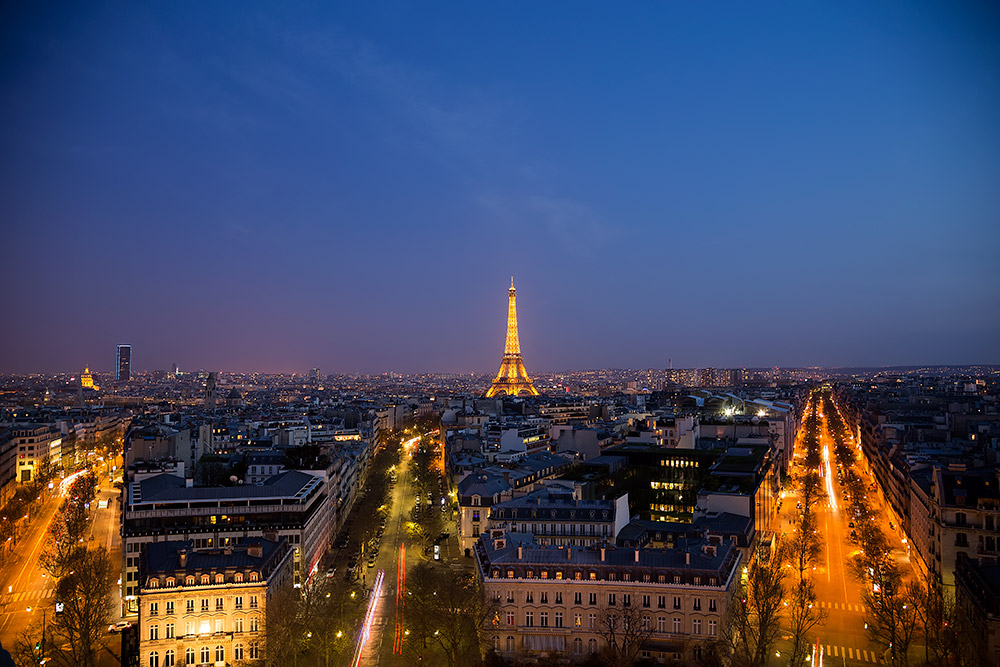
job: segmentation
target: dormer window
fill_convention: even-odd
[[[259,574],[256,572],[250,572],[249,575],[249,581],[251,582],[255,582],[259,581]]]
[[[185,585],[186,585],[190,586],[195,584],[195,577],[192,575],[190,575],[185,578]]]
[[[481,506],[481,497],[477,494],[478,495],[473,495],[471,499],[472,503],[472,506]]]
[[[148,587],[151,588],[158,588],[159,586],[159,580],[155,578],[151,578],[148,582]]]
[[[216,584],[220,584],[224,583],[225,579],[224,574],[218,572],[215,576],[215,582]]]
[[[176,586],[176,581],[174,577],[167,577],[166,582],[166,587],[172,587]]]
[[[208,574],[202,574],[200,578],[200,582],[202,585],[206,585],[210,583],[210,578]]]
[[[236,572],[234,575],[234,582],[237,583],[242,583],[243,581],[243,573],[241,572]]]

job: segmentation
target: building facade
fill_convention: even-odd
[[[177,665],[263,665],[266,652],[265,631],[271,603],[279,592],[292,587],[292,551],[285,540],[276,541],[257,539],[222,549],[195,549],[192,542],[162,542],[148,546],[142,557],[139,614],[139,654],[141,667],[173,667]]]

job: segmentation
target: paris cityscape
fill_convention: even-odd
[[[1000,9],[989,3],[905,3],[537,5],[263,3],[241,2],[60,6],[12,1],[1,7],[0,305],[6,315],[0,331],[0,667],[517,667],[862,667],[984,667],[1000,665],[1000,198]]]

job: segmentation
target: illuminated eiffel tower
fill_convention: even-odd
[[[535,388],[525,369],[519,346],[518,330],[516,310],[516,290],[514,286],[512,277],[508,293],[509,297],[508,315],[505,348],[499,371],[486,395],[487,398],[504,394],[514,396],[523,393],[535,396],[539,395],[539,391]]]

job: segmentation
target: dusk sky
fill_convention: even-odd
[[[0,14],[0,372],[112,371],[117,343],[132,343],[134,369],[300,372],[496,372],[503,349],[508,283],[516,277],[522,353],[529,372],[608,367],[721,367],[1000,363],[1000,10],[995,2],[839,2],[481,3],[368,2],[3,3]]]

